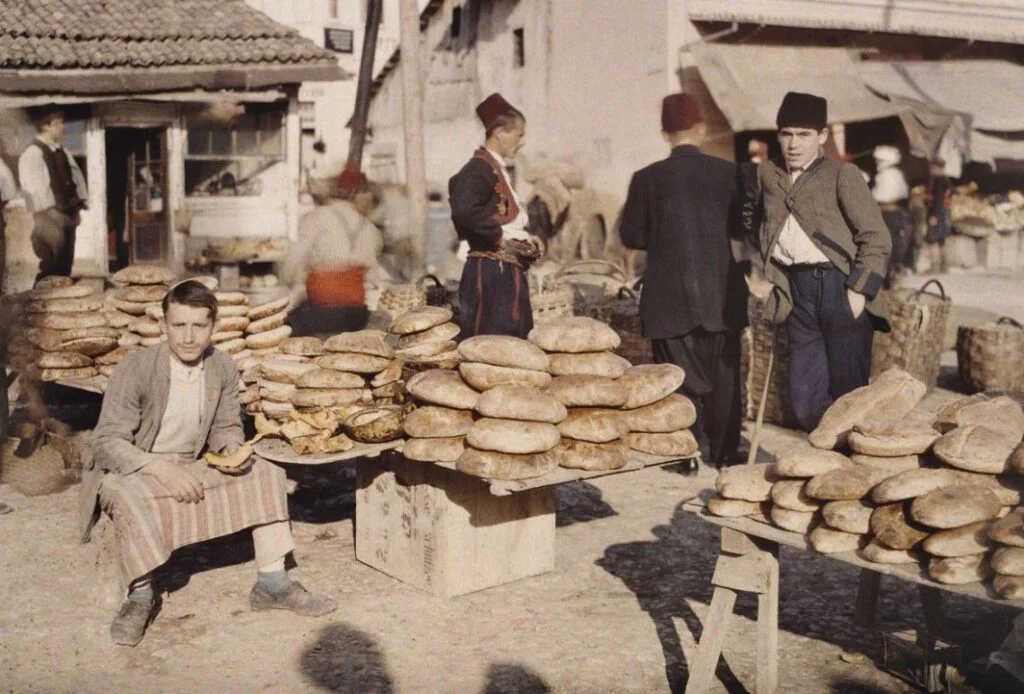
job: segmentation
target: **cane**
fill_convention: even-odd
[[[761,393],[755,424],[755,428],[748,455],[747,464],[751,466],[755,462],[759,448],[763,425],[764,416],[769,388],[774,363],[777,333],[777,329],[773,324],[771,339],[771,348],[769,352],[767,368]]]

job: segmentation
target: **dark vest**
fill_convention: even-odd
[[[31,143],[41,151],[49,176],[50,187],[55,199],[55,207],[61,212],[69,215],[76,213],[84,207],[83,201],[78,195],[72,172],[72,166],[67,152],[62,147],[56,152],[38,139]]]

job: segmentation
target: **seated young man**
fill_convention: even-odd
[[[159,605],[151,580],[153,570],[165,563],[175,549],[252,527],[258,575],[250,596],[251,610],[286,609],[305,616],[319,616],[337,609],[335,600],[311,594],[285,574],[285,557],[294,547],[289,525],[284,472],[255,455],[233,475],[211,468],[201,459],[204,451],[231,453],[244,441],[240,416],[237,367],[231,357],[211,347],[218,306],[214,294],[201,283],[189,280],[173,287],[163,298],[165,342],[133,353],[122,360],[110,378],[93,443],[94,463],[82,487],[85,540],[100,508],[112,518],[115,530],[114,550],[119,573],[129,595],[110,626],[113,642],[132,646],[140,642]]]

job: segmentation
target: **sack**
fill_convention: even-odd
[[[898,367],[908,372],[930,388],[936,384],[940,368],[940,358],[946,341],[945,332],[952,304],[938,280],[932,279],[919,289],[896,289],[889,292],[891,333],[875,333],[872,354],[872,374],[879,374],[893,367]],[[926,291],[933,283],[938,287],[938,294]]]
[[[993,323],[989,323],[979,326],[959,326],[956,347],[959,379],[970,392],[992,390],[1024,391],[1024,326],[1011,318],[1004,317]]]

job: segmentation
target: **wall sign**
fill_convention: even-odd
[[[341,53],[354,53],[354,32],[350,29],[343,29],[339,28],[325,27],[324,32],[324,45],[326,49]]]

